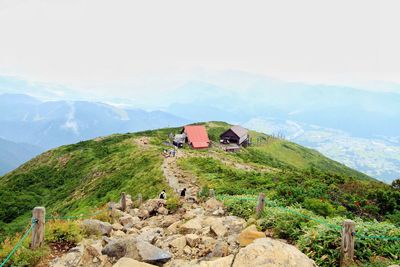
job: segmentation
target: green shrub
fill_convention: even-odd
[[[384,258],[395,262],[400,260],[400,241],[379,239],[372,239],[364,237],[366,236],[400,236],[400,229],[396,228],[393,224],[373,222],[362,222],[359,218],[356,222],[355,255],[355,259],[362,266],[382,266],[380,262],[370,263],[374,258]],[[304,228],[304,233],[298,239],[297,244],[301,250],[314,260],[320,266],[335,266],[339,264],[340,250],[341,234],[339,230],[315,223]],[[339,225],[343,219],[339,217],[326,220],[329,224]]]
[[[50,251],[48,246],[46,245],[34,250],[30,250],[29,246],[31,242],[31,237],[29,236],[25,240],[22,245],[14,254],[9,261],[6,266],[20,267],[35,266],[42,259],[48,255]],[[22,238],[22,234],[18,233],[13,237],[7,238],[1,243],[0,248],[0,262],[2,262],[8,255],[20,240]]]
[[[203,200],[209,197],[209,188],[206,184],[204,187],[202,187],[198,194],[199,198]]]
[[[400,211],[398,211],[392,214],[387,216],[387,219],[391,222],[398,227],[400,227]]]
[[[14,256],[13,263],[12,267],[23,267],[34,266],[39,263],[41,259],[45,258],[50,252],[50,250],[47,246],[43,246],[43,247],[33,250],[32,250],[27,247],[25,247],[21,248],[16,256]]]
[[[275,236],[280,238],[289,239],[293,241],[297,240],[299,236],[303,233],[302,227],[308,223],[307,219],[277,208],[272,207],[268,207],[264,209],[263,217],[260,220],[260,225],[262,230],[271,229],[273,230]],[[306,211],[298,208],[291,208],[291,210],[301,213],[306,213]]]
[[[56,243],[61,243],[68,242],[66,243],[76,244],[82,240],[82,234],[81,229],[78,223],[74,221],[54,221],[46,224],[46,233],[45,237],[47,242]]]
[[[400,229],[391,223],[365,222],[358,220],[356,223],[356,229],[355,254],[357,259],[363,262],[368,262],[371,258],[377,256],[395,260],[400,260],[400,240],[387,240],[379,238],[366,238],[369,236],[381,237],[386,236],[400,237]]]
[[[316,262],[318,266],[338,266],[340,255],[341,233],[337,230],[320,224],[318,225],[314,225],[303,228],[303,233],[298,239],[296,243],[302,251]]]
[[[335,209],[329,202],[320,200],[321,199],[309,198],[304,200],[304,207],[314,212],[319,215],[325,216],[331,216],[335,213]]]
[[[177,211],[181,206],[180,199],[177,197],[169,197],[171,198],[167,198],[166,205],[166,207],[170,213],[173,213]]]
[[[256,204],[254,201],[240,200],[241,199],[236,200],[232,199],[234,200],[225,200],[224,203],[227,207],[230,214],[243,218],[247,220],[248,219],[255,214],[255,208]]]

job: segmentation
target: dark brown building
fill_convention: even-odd
[[[228,144],[234,143],[239,145],[246,146],[249,144],[249,137],[248,130],[240,126],[236,125],[237,126],[233,126],[222,134],[220,135],[220,139],[221,143]]]

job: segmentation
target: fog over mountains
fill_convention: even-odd
[[[124,108],[102,103],[108,100],[104,98],[94,101],[42,101],[26,95],[44,95],[54,98],[69,98],[64,96],[51,95],[52,90],[35,85],[30,85],[4,78],[0,79],[0,92],[17,92],[21,94],[4,94],[0,96],[0,137],[9,141],[20,143],[27,143],[45,149],[109,134],[180,125],[190,122],[220,120],[244,125],[249,128],[271,134],[281,134],[287,139],[318,150],[329,157],[386,182],[400,177],[400,94],[395,92],[370,91],[341,86],[317,85],[285,82],[240,72],[228,71],[189,80],[163,93],[149,92],[146,101],[146,110],[135,108],[125,103]],[[74,95],[73,91],[69,88],[68,95]],[[64,89],[57,88],[57,94]],[[110,96],[110,102],[116,98]]]
[[[161,111],[146,111],[139,109],[123,109],[100,103],[80,101],[54,101],[42,102],[28,95],[4,94],[0,96],[0,138],[0,174],[11,170],[32,157],[44,151],[61,145],[73,143],[109,134],[129,132],[186,124],[187,120],[178,117]]]

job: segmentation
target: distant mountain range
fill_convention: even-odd
[[[152,111],[150,112],[139,109],[123,109],[101,103],[97,103],[81,101],[56,101],[42,102],[32,97],[25,95],[4,94],[0,96],[0,122],[2,126],[0,129],[0,137],[15,142],[21,142],[31,144],[46,149],[54,148],[61,145],[68,144],[97,137],[111,134],[137,131],[185,124],[186,120],[177,116],[160,111]]]
[[[336,160],[376,178],[388,182],[400,177],[400,94],[393,92],[380,92],[363,90],[342,86],[314,85],[280,81],[257,75],[234,71],[225,71],[199,76],[198,80],[191,79],[177,87],[162,93],[155,94],[149,90],[149,100],[145,103],[162,103],[161,111],[146,111],[142,109],[119,108],[98,102],[78,101],[51,101],[43,102],[23,94],[39,95],[45,98],[58,99],[60,94],[69,99],[76,94],[75,99],[86,99],[75,90],[51,85],[32,84],[8,77],[0,77],[0,92],[21,92],[21,95],[0,95],[0,137],[14,142],[31,144],[46,149],[113,133],[119,133],[179,125],[191,122],[219,120],[241,125],[270,134],[282,134],[288,139],[315,149]],[[151,105],[147,105],[148,109],[153,109]]]
[[[400,176],[400,94],[392,92],[376,92],[340,86],[314,85],[284,82],[239,72],[227,72],[222,75],[207,78],[202,81],[191,81],[176,89],[174,93],[169,94],[172,104],[165,110],[176,115],[183,115],[190,120],[199,120],[203,121],[220,120],[244,125],[252,129],[271,134],[283,134],[287,139],[315,149],[336,160],[388,183]]]
[[[0,175],[10,171],[34,156],[46,150],[60,146],[114,133],[123,133],[185,124],[187,120],[162,111],[147,111],[139,109],[123,109],[101,103],[96,103],[81,101],[56,101],[42,102],[32,97],[26,95],[2,94],[0,99]]]
[[[43,151],[43,149],[29,144],[17,143],[5,140],[0,138],[0,175],[2,175],[9,171],[10,171],[16,168],[21,164],[29,160]]]

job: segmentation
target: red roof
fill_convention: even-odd
[[[192,125],[188,126],[185,126],[183,131],[186,133],[188,139],[188,143],[194,148],[208,148],[210,143],[210,141],[208,137],[207,131],[205,127],[201,125]]]

